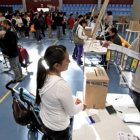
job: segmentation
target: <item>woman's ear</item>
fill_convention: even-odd
[[[54,67],[54,69],[58,70],[58,69],[60,65],[61,64],[55,63],[53,67]]]

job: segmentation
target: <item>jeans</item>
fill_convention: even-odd
[[[25,27],[25,37],[29,37],[29,27]]]
[[[69,28],[69,37],[72,42],[73,39],[73,35],[72,28]]]
[[[62,34],[63,34],[62,30],[62,26],[57,26],[57,37],[58,39],[62,39]]]
[[[36,31],[36,37],[38,41],[41,40],[40,30],[38,28]]]
[[[77,58],[78,53],[78,49],[76,43],[75,46],[72,57],[75,58]]]
[[[49,38],[52,38],[52,27],[50,26],[48,26],[48,32]]]
[[[45,38],[45,32],[44,34],[45,27],[43,25],[41,28],[42,34]]]
[[[19,57],[17,56],[18,57],[10,58],[9,57],[9,61],[11,68],[13,71],[15,75],[15,80],[17,80],[17,81],[21,79],[22,77],[22,71],[21,66],[19,62]]]
[[[130,89],[129,91],[131,91],[129,93],[134,102],[136,106],[140,113],[140,93],[139,93],[135,91]]]
[[[83,52],[83,45],[81,45],[77,44],[78,51],[77,62],[79,65],[81,62],[81,56]]]

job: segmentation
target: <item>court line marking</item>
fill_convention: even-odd
[[[56,44],[59,40],[58,39],[52,44],[55,45],[56,45]]]
[[[2,103],[7,96],[11,93],[11,90],[10,90],[0,99],[0,103]],[[16,88],[21,82],[17,83],[11,88]],[[22,81],[28,74],[27,72],[24,76],[23,74]]]

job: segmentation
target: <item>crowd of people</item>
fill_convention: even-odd
[[[52,39],[52,29],[56,30],[57,34],[57,39],[62,40],[64,35],[66,34],[66,27],[69,32],[69,39],[75,44],[73,54],[72,56],[74,60],[76,60],[78,65],[82,65],[82,61],[81,57],[83,52],[84,41],[89,38],[85,33],[85,27],[88,26],[94,28],[98,18],[98,14],[92,18],[91,13],[84,15],[79,15],[77,13],[76,17],[71,13],[67,20],[66,13],[62,12],[44,13],[43,11],[37,12],[30,11],[29,13],[21,13],[17,10],[14,14],[10,14],[7,12],[4,14],[0,13],[0,28],[1,32],[0,47],[4,57],[8,59],[10,63],[11,68],[14,72],[15,76],[15,82],[18,82],[22,80],[22,72],[21,67],[18,56],[19,58],[20,49],[18,46],[18,40],[24,36],[28,39],[30,35],[30,31],[34,33],[36,39],[40,42],[45,35],[46,29],[48,29],[48,37]],[[47,48],[43,58],[40,59],[38,63],[37,80],[37,93],[36,104],[41,106],[40,116],[43,123],[48,134],[49,139],[69,140],[71,136],[69,127],[70,123],[69,116],[72,116],[81,111],[86,109],[86,105],[84,104],[78,99],[74,102],[70,88],[66,81],[61,77],[61,72],[67,70],[70,62],[69,58],[69,54],[65,46],[61,45],[54,45]],[[112,12],[108,11],[104,18],[102,22],[104,26],[104,28],[100,26],[97,35],[96,39],[100,40],[100,44],[104,47],[108,47],[112,43],[119,45],[123,45],[121,39],[117,32],[117,30],[113,24],[113,19]],[[131,95],[134,100],[137,107],[140,111],[140,90],[139,85],[140,71],[140,67],[139,65],[136,72],[133,76],[131,92]],[[140,53],[140,37],[138,37],[131,46],[130,49],[134,50]],[[102,60],[100,64],[106,64],[106,55],[102,55]]]

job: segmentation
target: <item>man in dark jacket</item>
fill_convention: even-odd
[[[15,34],[12,30],[11,32],[11,22],[8,20],[4,20],[3,25],[6,31],[6,32],[3,38],[2,39],[3,46],[2,51],[4,55],[4,57],[8,59],[12,70],[14,71],[15,77],[15,82],[17,82],[21,81],[22,77],[22,71],[21,66],[19,62],[19,56],[20,52],[18,47],[17,44],[17,37],[16,32]]]
[[[39,15],[40,14],[36,13],[33,21],[36,32],[36,38],[38,39],[36,40],[40,42],[41,38],[40,32],[41,28],[39,20]]]
[[[60,40],[62,40],[62,36],[63,32],[62,33],[63,29],[62,28],[64,20],[63,15],[62,11],[61,14],[60,12],[57,18],[57,24],[56,22],[57,28],[57,38]]]

